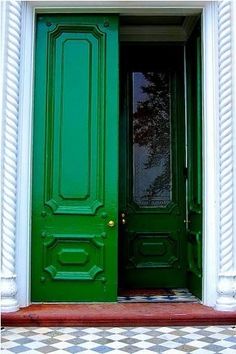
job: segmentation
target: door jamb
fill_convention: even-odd
[[[36,12],[64,12],[66,7],[66,12],[82,13],[137,13],[168,14],[184,11],[188,14],[202,11],[203,45],[203,156],[203,304],[210,306],[216,306],[217,291],[216,291],[218,267],[217,263],[218,255],[219,231],[219,217],[217,209],[219,192],[218,179],[219,174],[218,167],[218,96],[218,66],[217,59],[218,55],[217,36],[217,2],[195,1],[188,1],[182,2],[168,1],[168,7],[166,1],[129,1],[125,3],[121,1],[90,1],[86,2],[82,1],[67,2],[63,1],[37,2],[23,2],[22,7],[22,30],[20,70],[19,125],[18,156],[17,203],[16,238],[16,260],[18,300],[21,307],[28,306],[30,302],[30,250],[31,228],[31,191],[32,187],[31,172],[32,160],[33,100],[35,16]]]

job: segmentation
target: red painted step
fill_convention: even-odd
[[[236,312],[220,312],[197,303],[178,303],[172,304],[166,303],[162,304],[158,303],[132,303],[128,304],[114,303],[103,303],[99,304],[34,304],[28,307],[13,313],[2,313],[2,325],[7,326],[111,326],[174,326],[179,325],[183,326],[190,325],[212,325],[223,324],[227,325],[236,324]]]

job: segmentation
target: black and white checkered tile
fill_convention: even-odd
[[[206,327],[140,327],[110,328],[67,328],[45,328],[41,327],[37,328],[7,328],[2,331],[2,354],[23,353],[37,354],[48,353],[66,354],[67,353],[78,353],[95,354],[104,353],[123,354],[127,353],[146,354],[156,353],[173,354],[191,353],[198,354],[211,354],[215,353],[230,354],[236,354],[236,326],[210,326]]]
[[[167,302],[169,303],[174,302],[172,303],[183,302],[200,302],[200,300],[193,295],[187,290],[189,289],[182,288],[178,288],[176,289],[171,289],[172,294],[164,295],[151,295],[143,296],[139,295],[131,296],[118,296],[118,297],[117,301],[121,303],[140,303],[144,302],[153,303],[163,303]]]

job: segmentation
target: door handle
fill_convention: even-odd
[[[124,226],[126,224],[125,213],[121,213],[121,222]]]
[[[110,220],[107,225],[112,228],[115,226],[115,222],[112,220]]]

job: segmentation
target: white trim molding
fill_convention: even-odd
[[[232,105],[233,107],[232,84],[232,21],[233,23],[231,7],[233,3],[229,0],[219,2],[219,12],[218,16],[219,26],[218,30],[219,40],[219,118],[220,122],[219,129],[219,156],[220,172],[219,176],[220,180],[220,225],[219,260],[219,268],[218,295],[216,308],[220,310],[231,311],[236,309],[236,272],[234,266],[234,228],[233,219],[234,221],[234,172],[233,163],[234,159],[233,142],[233,114]]]
[[[232,52],[231,43],[236,36],[232,30],[231,5],[229,0],[220,2],[214,1],[162,1],[150,0],[114,1],[110,0],[64,1],[28,1],[20,3],[13,0],[0,5],[3,12],[5,33],[2,44],[5,54],[0,74],[4,73],[0,88],[0,92],[3,104],[0,106],[3,118],[3,136],[1,150],[3,156],[2,175],[2,277],[4,281],[2,303],[2,311],[16,311],[19,307],[30,305],[30,252],[31,218],[31,197],[33,90],[34,62],[33,58],[34,48],[34,21],[36,12],[83,13],[119,13],[123,15],[164,15],[179,14],[187,16],[202,13],[203,45],[202,65],[203,69],[203,211],[203,304],[222,310],[236,310],[235,293],[235,273],[236,243],[233,231],[233,208],[235,188],[233,182],[234,177],[233,162],[233,103],[232,79],[236,88],[236,77],[232,78]]]
[[[2,129],[3,133],[2,146],[3,155],[2,166],[2,181],[1,188],[2,202],[1,225],[1,233],[2,237],[1,242],[1,306],[2,311],[15,311],[19,308],[16,296],[17,292],[15,262],[15,246],[16,224],[16,210],[17,200],[16,196],[17,180],[17,163],[18,141],[18,122],[19,100],[20,41],[21,35],[21,3],[17,1],[6,1],[3,5],[5,17],[4,40],[5,45],[1,69],[3,77],[2,83],[4,90],[2,91]]]

